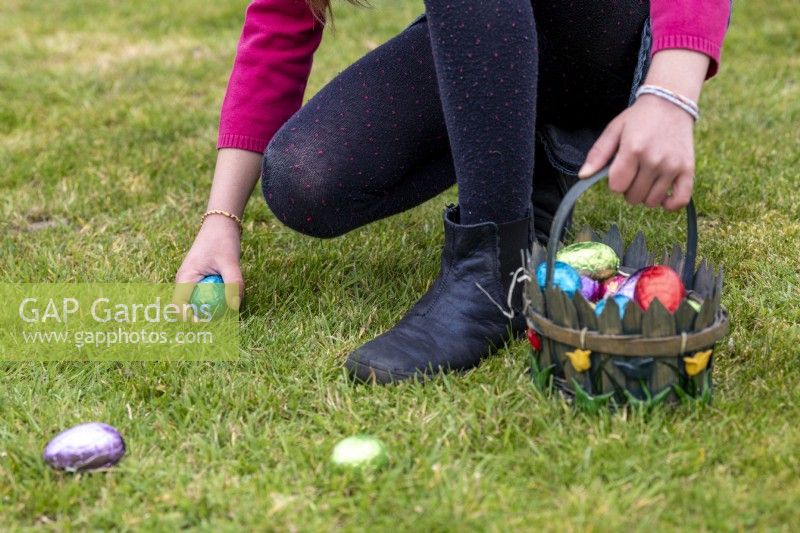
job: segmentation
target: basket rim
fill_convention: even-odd
[[[714,323],[700,331],[684,333],[667,337],[645,337],[640,334],[618,335],[609,335],[586,329],[578,330],[573,328],[561,326],[528,307],[525,314],[527,325],[542,336],[567,345],[613,355],[639,357],[673,357],[700,350],[712,346],[728,333],[729,321],[727,312],[722,308],[716,317]]]

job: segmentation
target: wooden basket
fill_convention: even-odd
[[[703,259],[695,272],[697,241],[697,221],[693,201],[687,207],[688,234],[686,252],[677,244],[671,252],[665,250],[659,261],[649,250],[640,231],[626,250],[616,225],[601,237],[587,227],[577,235],[576,241],[595,240],[609,245],[621,259],[621,271],[628,273],[653,264],[664,264],[674,269],[682,279],[689,297],[701,303],[697,312],[685,300],[673,315],[656,299],[645,312],[636,304],[627,305],[622,320],[615,300],[609,298],[602,313],[597,317],[593,308],[577,291],[572,299],[552,282],[555,258],[564,225],[578,198],[590,187],[607,176],[607,167],[590,178],[577,182],[566,194],[555,215],[547,248],[535,243],[527,260],[528,277],[523,294],[524,308],[532,350],[531,371],[534,382],[545,390],[554,386],[582,408],[593,411],[609,404],[620,405],[626,403],[649,407],[662,403],[697,400],[710,403],[712,391],[711,373],[715,343],[728,332],[728,315],[721,307],[722,271],[718,272]],[[536,267],[546,259],[548,276],[544,291],[540,290],[535,277]]]

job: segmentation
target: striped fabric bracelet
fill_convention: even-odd
[[[636,99],[643,94],[650,94],[661,98],[668,101],[687,112],[696,121],[700,120],[698,104],[690,99],[680,95],[662,87],[653,85],[643,85],[636,91]]]

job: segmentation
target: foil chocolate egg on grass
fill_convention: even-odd
[[[605,244],[598,242],[578,242],[565,247],[556,254],[556,260],[569,264],[581,274],[596,280],[603,280],[615,274],[619,267],[621,261],[612,248]]]
[[[388,464],[388,456],[385,445],[378,439],[374,437],[366,435],[356,435],[344,439],[337,443],[332,452],[331,459],[331,463],[335,469],[367,470],[378,469]]]
[[[49,441],[44,450],[43,458],[53,468],[70,472],[79,472],[109,468],[119,462],[125,454],[126,448],[125,443],[120,433],[110,425],[97,422],[91,422],[78,425],[62,432]]]
[[[680,305],[686,294],[685,288],[678,274],[668,266],[662,265],[656,265],[642,269],[634,291],[634,301],[646,312],[653,300],[658,299],[661,303],[670,313],[674,313]]]
[[[553,280],[553,284],[567,294],[571,299],[577,291],[581,289],[581,278],[577,271],[569,265],[560,261],[556,261],[554,267]],[[539,286],[544,290],[546,286],[547,266],[546,262],[542,262],[537,268],[536,273],[536,279]]]

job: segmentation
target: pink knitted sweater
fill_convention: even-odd
[[[221,111],[218,142],[218,148],[236,148],[262,153],[274,134],[301,105],[312,63],[313,55],[321,41],[323,26],[313,15],[304,0],[253,0],[247,9],[242,33]],[[718,71],[722,45],[730,13],[730,0],[650,0],[650,6],[653,41],[651,55],[665,49],[681,48],[706,53],[712,59],[707,78],[712,76]]]

